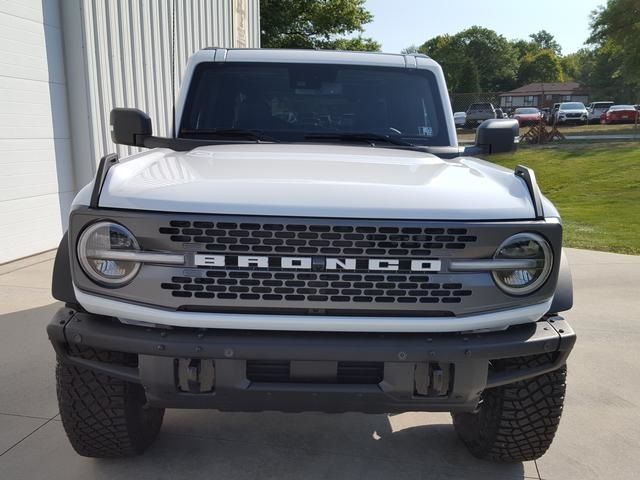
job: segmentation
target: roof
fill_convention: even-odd
[[[347,64],[375,66],[418,68],[434,67],[437,63],[425,55],[420,53],[404,54],[397,54],[376,52],[354,51],[324,50],[296,49],[268,49],[264,48],[256,49],[230,49],[211,47],[198,51],[194,56],[205,55],[207,51],[216,61],[235,62],[267,62],[300,63]]]
[[[543,94],[569,95],[581,93],[585,93],[585,90],[582,85],[576,82],[565,82],[545,83],[541,83],[532,83],[518,88],[501,95],[502,96],[506,95],[513,96]]]

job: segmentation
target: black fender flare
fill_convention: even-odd
[[[569,263],[563,248],[561,252],[560,267],[558,278],[557,285],[550,309],[548,313],[557,313],[571,309],[573,304],[573,289],[571,272]]]
[[[52,280],[52,297],[67,304],[78,304],[73,287],[69,250],[68,232],[65,232],[61,240],[55,257]]]

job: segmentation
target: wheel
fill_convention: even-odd
[[[566,386],[566,365],[559,369],[530,379],[503,386],[485,390],[482,395],[478,409],[472,413],[453,413],[454,427],[459,436],[473,455],[481,459],[503,462],[514,462],[535,460],[543,455],[550,446],[558,427],[563,408]],[[499,361],[494,363],[493,367],[502,370],[509,370],[535,367],[552,362],[551,355],[540,355]]]
[[[87,457],[122,457],[140,454],[155,440],[162,424],[164,409],[147,407],[143,388],[139,385],[121,380],[83,368],[64,364],[59,361],[56,368],[57,393],[62,423],[70,442],[77,453]],[[135,366],[137,361],[135,356],[114,352],[74,347],[73,355],[92,360]]]

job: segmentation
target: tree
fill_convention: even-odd
[[[529,35],[531,39],[533,45],[537,47],[538,50],[550,50],[555,53],[555,55],[559,57],[562,54],[561,47],[553,35],[545,30],[540,30],[539,32]]]
[[[267,48],[342,49],[375,51],[380,49],[380,44],[371,39],[360,36],[348,37],[352,34],[364,32],[363,26],[373,20],[372,14],[364,8],[365,0],[260,0],[261,42],[262,46]]]
[[[515,83],[518,64],[515,52],[510,43],[504,37],[489,29],[478,26],[474,26],[455,35],[463,45],[468,56],[476,65],[478,69],[480,87],[485,91],[501,91],[513,88]]]
[[[441,35],[430,39],[418,48],[419,52],[427,54],[442,65],[450,89],[454,92],[469,92],[470,87],[479,91],[501,91],[513,88],[515,83],[518,64],[516,51],[506,39],[492,30],[475,26],[453,35]]]
[[[480,92],[480,83],[479,72],[475,62],[467,59],[461,67],[461,77],[457,86],[457,90],[461,92],[467,92],[471,93]]]
[[[636,90],[636,95],[626,99],[628,101],[637,99],[640,94],[640,2],[636,0],[609,0],[606,6],[593,12],[591,26],[592,32],[588,42],[596,46],[595,52],[593,76],[597,76],[607,71],[611,74],[612,84],[616,84],[625,90]]]
[[[584,59],[580,52],[571,53],[560,58],[560,60],[563,72],[563,77],[566,81],[571,80],[577,81],[580,74],[581,66]]]
[[[593,49],[582,49],[574,54],[577,67],[574,79],[589,88],[592,98],[598,100],[611,100],[617,103],[630,103],[636,101],[638,93],[638,84],[631,81],[621,74],[620,67],[621,63],[620,52],[609,43],[603,46]]]
[[[522,59],[518,73],[518,79],[520,83],[525,84],[536,82],[555,82],[562,81],[563,77],[563,73],[561,61],[555,53],[551,50],[546,49],[534,54],[528,54]]]

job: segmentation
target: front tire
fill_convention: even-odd
[[[502,462],[512,462],[529,461],[540,458],[550,447],[558,427],[563,408],[566,388],[566,365],[559,369],[530,379],[503,386],[484,390],[478,409],[472,413],[456,413],[452,415],[455,430],[473,455],[481,459]],[[493,368],[509,370],[541,366],[552,361],[550,354],[541,356],[523,357],[494,362]]]
[[[164,409],[146,406],[146,400],[143,388],[139,385],[114,378],[88,369],[64,364],[59,361],[56,368],[57,392],[61,419],[70,443],[78,454],[88,457],[108,458],[138,455],[148,448],[158,435],[163,419]],[[136,358],[119,352],[99,351],[89,348],[74,349],[73,355],[87,359],[132,366]]]

